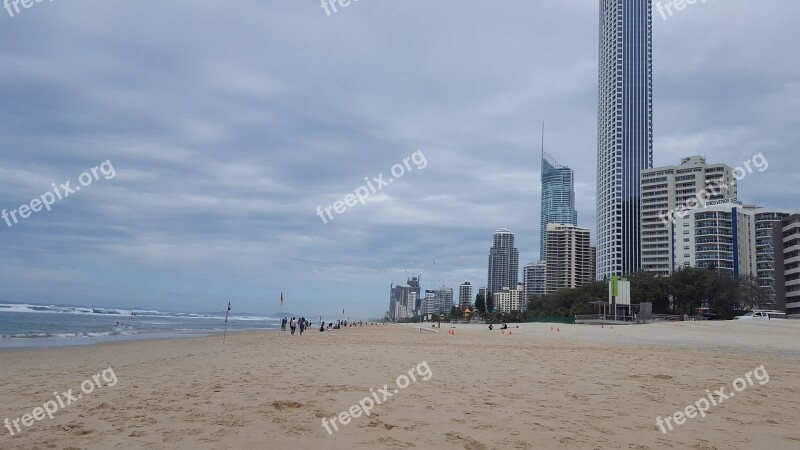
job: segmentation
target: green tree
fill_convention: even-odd
[[[495,302],[494,297],[492,293],[488,293],[487,295],[486,306],[486,311],[490,314],[494,312],[495,306]]]
[[[673,298],[673,307],[676,312],[683,314],[690,314],[702,305],[703,301],[707,298],[707,287],[710,276],[717,272],[713,269],[703,269],[688,267],[682,267],[672,274],[669,280],[669,291]]]
[[[630,275],[628,278],[631,283],[631,297],[634,302],[638,303],[651,302],[653,307],[653,312],[657,314],[666,314],[671,312],[670,303],[670,278],[659,276],[652,272],[640,271]]]
[[[476,295],[475,308],[481,316],[485,314],[486,312],[486,306],[484,296],[480,294]]]
[[[722,319],[732,319],[735,315],[737,299],[737,289],[738,291],[737,281],[733,278],[715,271],[707,276],[705,291],[705,296],[712,311]]]
[[[735,301],[737,310],[762,309],[771,306],[767,294],[758,284],[758,278],[748,275],[740,277],[736,292]]]

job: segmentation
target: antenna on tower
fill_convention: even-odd
[[[543,120],[542,124],[541,141],[541,145],[542,157],[544,153],[544,135],[545,127],[545,123]]]

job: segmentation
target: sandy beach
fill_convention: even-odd
[[[800,447],[800,321],[766,322],[694,322],[618,327],[530,324],[504,332],[475,325],[442,326],[436,333],[423,333],[409,325],[359,327],[322,333],[314,329],[300,337],[277,332],[229,332],[224,345],[220,336],[184,339],[137,341],[77,347],[0,349],[0,420],[8,418],[12,425],[1,429],[0,449],[173,449],[313,448],[318,449],[427,448],[477,449],[594,448],[792,449]],[[663,433],[655,418],[670,416],[723,387],[729,398]],[[49,402],[58,406],[51,416],[15,430],[13,422]],[[731,384],[748,374],[752,383],[737,392]],[[376,399],[368,417],[357,405],[367,398]],[[769,378],[756,379],[754,370],[762,365]],[[337,417],[338,431],[321,424]],[[350,409],[354,414],[343,423],[339,416]],[[386,384],[390,398],[380,392]],[[74,400],[62,394],[71,389]]]

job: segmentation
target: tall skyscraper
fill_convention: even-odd
[[[551,223],[577,225],[577,213],[575,209],[574,184],[574,173],[572,169],[561,165],[543,150],[541,162],[541,201],[540,260],[546,259],[547,224]]]
[[[488,281],[487,286],[491,294],[498,292],[506,288],[512,289],[517,286],[519,273],[519,252],[514,246],[514,235],[509,229],[498,229],[494,235],[493,241],[488,260]]]
[[[597,187],[596,198],[597,220],[597,277],[601,279],[608,276],[633,272],[641,268],[640,241],[640,187],[641,171],[652,167],[653,161],[652,19],[652,0],[600,0],[597,156]]]

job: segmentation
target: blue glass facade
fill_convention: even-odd
[[[597,277],[602,279],[611,275],[629,273],[641,269],[640,241],[640,174],[643,169],[651,168],[653,163],[653,101],[652,78],[652,5],[650,0],[600,0],[600,28],[598,96],[597,203]]]
[[[574,185],[574,173],[572,169],[562,165],[543,152],[541,171],[541,217],[540,240],[540,259],[544,260],[546,256],[546,250],[547,224],[552,223],[577,225],[577,213],[575,208]]]

